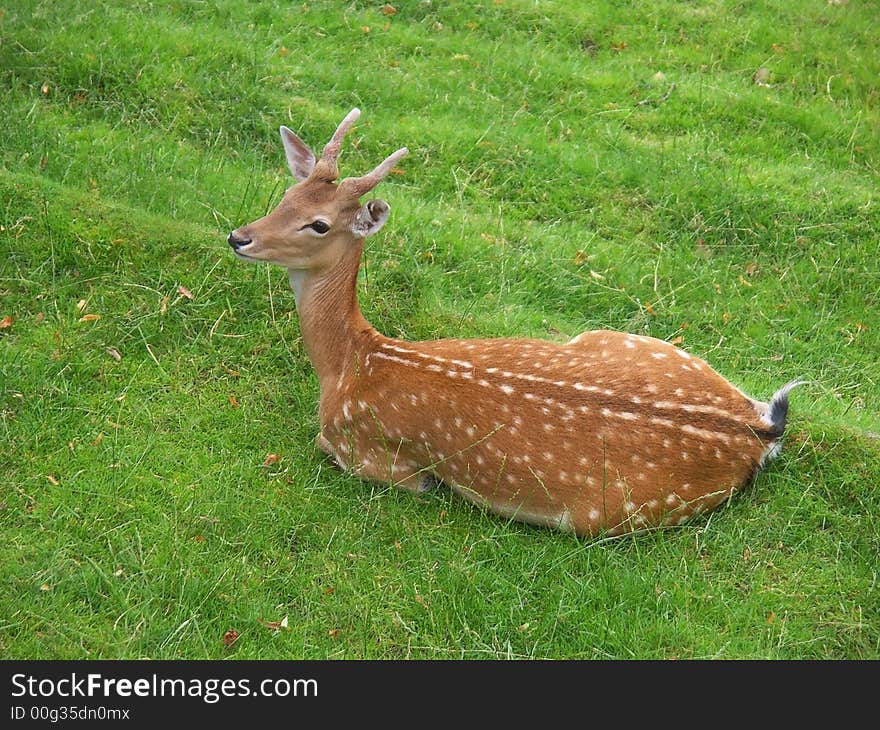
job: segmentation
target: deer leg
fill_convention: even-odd
[[[370,449],[365,454],[339,453],[348,450],[336,447],[322,432],[316,439],[317,447],[332,457],[342,470],[348,470],[365,480],[389,484],[395,487],[416,493],[425,492],[437,485],[438,479],[431,473],[423,469],[420,465],[397,454],[378,454],[375,449]]]
[[[394,480],[394,486],[416,493],[422,493],[432,489],[440,482],[435,476],[429,473],[419,471],[401,480]]]
[[[390,463],[387,461],[368,457],[360,463],[352,466],[352,472],[365,479],[388,484],[397,488],[416,493],[420,493],[426,491],[434,486],[437,480],[433,475],[423,470],[417,465],[404,459],[398,460]]]

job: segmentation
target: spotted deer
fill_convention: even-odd
[[[377,199],[361,202],[409,151],[398,149],[368,174],[339,181],[337,162],[343,138],[360,115],[356,108],[345,117],[319,157],[293,132],[282,125],[280,132],[289,167],[296,181],[271,213],[230,233],[227,240],[239,260],[270,262],[287,268],[295,298],[303,341],[320,383],[318,447],[358,477],[418,492],[442,482],[468,500],[507,518],[573,532],[580,536],[613,535],[678,524],[727,500],[779,451],[788,409],[788,393],[800,380],[785,385],[767,402],[755,401],[714,371],[705,361],[657,338],[606,330],[587,331],[564,343],[535,339],[446,339],[412,342],[385,337],[366,321],[357,302],[356,286],[365,237],[380,231],[389,216],[389,204]]]

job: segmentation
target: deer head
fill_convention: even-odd
[[[407,148],[398,149],[369,173],[361,177],[349,177],[336,184],[339,175],[337,162],[343,138],[361,114],[356,107],[344,118],[318,158],[304,141],[285,126],[281,126],[280,133],[289,167],[297,183],[288,189],[278,206],[267,215],[230,233],[227,240],[238,258],[247,261],[263,261],[281,265],[292,271],[319,271],[334,265],[354,242],[379,231],[387,220],[390,208],[385,201],[374,199],[362,205],[359,199],[379,184],[399,160],[408,154]]]

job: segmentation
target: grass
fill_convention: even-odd
[[[880,492],[880,268],[876,262],[880,232],[880,62],[873,33],[880,16],[873,2],[709,3],[397,2],[391,15],[379,3],[93,2],[21,0],[0,10],[0,321],[0,656],[7,658],[880,658]],[[419,497],[364,483],[335,469],[315,449],[318,385],[306,357],[284,271],[236,263],[223,240],[229,230],[264,213],[289,183],[276,128],[286,123],[318,148],[353,105],[365,112],[342,157],[343,174],[361,174],[399,146],[411,147],[404,171],[379,189],[393,207],[389,225],[368,244],[359,297],[366,316],[386,334],[408,337],[523,335],[563,339],[589,328],[609,327],[674,339],[758,398],[797,376],[812,383],[795,393],[783,459],[728,506],[689,525],[630,539],[591,542],[490,517],[441,490]]]

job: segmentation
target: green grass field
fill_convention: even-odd
[[[0,658],[880,658],[880,315],[880,56],[876,47],[880,8],[870,0],[743,3],[455,1],[400,0],[384,3],[16,0],[0,8],[0,574]],[[729,505],[686,526],[625,539],[588,541],[487,516],[442,489],[416,496],[366,484],[337,470],[316,449],[318,385],[304,351],[286,271],[236,262],[224,240],[230,230],[265,213],[290,183],[277,131],[285,123],[318,150],[353,105],[364,111],[340,158],[343,175],[362,174],[403,144],[412,154],[377,192],[392,205],[390,222],[367,246],[359,293],[365,316],[385,334],[415,339],[449,336],[534,336],[562,340],[594,327],[621,329],[678,341],[756,398],[799,376],[811,384],[794,392],[783,458]]]

